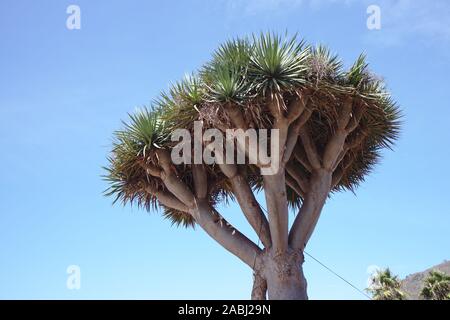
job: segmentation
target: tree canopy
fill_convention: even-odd
[[[253,37],[227,41],[216,50],[211,59],[197,72],[172,85],[168,92],[163,92],[149,108],[145,108],[130,115],[123,128],[115,133],[115,139],[109,162],[107,178],[111,185],[107,193],[126,203],[133,202],[149,210],[161,206],[165,215],[175,223],[187,226],[194,226],[194,218],[187,213],[165,205],[155,195],[156,191],[166,189],[160,178],[148,174],[146,165],[158,165],[155,149],[172,149],[174,143],[170,139],[170,133],[177,128],[186,128],[192,130],[193,120],[202,120],[205,128],[217,128],[221,130],[237,126],[244,128],[274,128],[274,120],[268,101],[278,101],[282,112],[288,113],[288,106],[304,96],[308,119],[304,120],[312,144],[319,154],[324,154],[327,143],[337,128],[339,116],[351,101],[354,105],[347,127],[351,130],[345,146],[346,150],[333,175],[332,191],[348,189],[353,191],[364,179],[379,159],[381,148],[391,147],[399,132],[399,110],[386,88],[383,81],[369,70],[365,55],[360,55],[352,66],[345,69],[340,59],[324,46],[310,46],[294,37],[286,38],[272,34],[261,34]],[[305,144],[298,141],[287,163],[287,199],[292,207],[300,207],[307,188],[295,181],[307,181],[312,173]],[[217,166],[208,166],[209,200],[212,204],[233,198],[233,191],[225,176]],[[246,169],[246,176],[253,189],[262,189],[262,179],[256,167],[249,164]],[[175,169],[181,180],[189,186],[193,184],[191,167],[179,166]]]

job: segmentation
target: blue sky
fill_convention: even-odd
[[[107,184],[100,178],[111,143],[111,133],[120,127],[127,113],[148,103],[171,82],[200,67],[220,43],[229,38],[261,31],[297,32],[309,42],[327,44],[348,65],[362,52],[366,52],[372,69],[384,78],[404,113],[403,131],[394,151],[386,151],[382,161],[355,194],[335,194],[327,203],[307,251],[360,288],[366,287],[367,269],[370,265],[387,266],[401,276],[424,269],[450,258],[450,201],[448,187],[450,94],[448,77],[450,73],[450,3],[445,0],[362,1],[342,0],[273,0],[111,1],[1,0],[0,8],[0,298],[64,299],[125,298],[167,299],[171,298],[248,299],[251,288],[251,271],[236,258],[218,246],[199,229],[194,231],[174,228],[156,212],[148,213],[131,207],[111,206],[111,200],[101,195]],[[364,297],[308,257],[304,265],[311,299],[360,299]],[[66,29],[66,7],[75,3],[81,7],[81,30]],[[381,7],[382,30],[368,30],[366,8],[371,3]],[[236,205],[222,209],[225,216],[255,240]],[[81,290],[67,290],[66,267],[77,264],[81,269]]]

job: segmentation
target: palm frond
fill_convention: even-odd
[[[371,279],[371,284],[367,291],[372,294],[374,300],[404,300],[406,297],[405,293],[401,289],[401,283],[397,276],[392,274],[389,268],[377,271]]]
[[[423,288],[421,292],[421,296],[425,299],[430,300],[450,300],[450,275],[440,271],[436,270],[432,270],[427,277],[424,282]]]

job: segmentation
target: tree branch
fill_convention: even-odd
[[[193,164],[192,167],[192,171],[194,183],[194,186],[197,198],[202,199],[206,198],[208,190],[208,183],[207,174],[205,168],[203,164]]]
[[[226,164],[221,153],[216,153],[216,160],[219,167],[225,176],[230,180],[233,192],[233,193],[247,220],[265,247],[268,248],[271,246],[271,239],[269,225],[268,221],[256,199],[250,186],[246,180],[239,171],[236,164]]]
[[[344,130],[338,128],[335,133],[328,142],[325,148],[323,159],[323,167],[326,169],[331,171],[339,156],[339,155],[343,150],[343,148],[347,134]]]
[[[261,208],[254,195],[247,181],[240,175],[236,175],[230,179],[232,186],[233,192],[247,220],[254,230],[263,244],[265,248],[270,248],[272,244],[269,223]]]
[[[234,126],[238,129],[246,130],[248,127],[243,115],[238,105],[229,102],[225,104],[225,110],[227,114]]]
[[[337,120],[337,127],[336,131],[327,144],[325,148],[321,164],[314,144],[312,140],[305,130],[301,130],[301,138],[310,164],[312,168],[312,176],[309,184],[309,188],[299,213],[294,222],[289,234],[289,244],[294,248],[302,250],[308,241],[316,225],[325,202],[330,191],[340,180],[345,172],[337,172],[333,174],[339,162],[344,158],[348,148],[345,143],[346,139],[351,132],[357,127],[362,116],[362,107],[357,108],[354,115],[352,113],[354,106],[354,98],[348,98],[340,108]],[[346,168],[341,169],[346,171]]]
[[[195,204],[195,198],[192,192],[180,178],[176,175],[176,171],[172,165],[168,151],[160,148],[157,152],[159,163],[163,169],[160,174],[160,178],[169,191],[177,198],[183,203],[190,208],[193,208]]]
[[[269,220],[270,233],[272,237],[272,246],[275,251],[283,252],[288,248],[288,210],[286,190],[285,171],[284,169],[279,171],[273,175],[264,175],[263,178],[264,189]]]
[[[298,194],[299,196],[304,197],[306,193],[305,191],[301,189],[297,182],[290,174],[286,174],[286,184]]]
[[[307,171],[311,173],[313,170],[309,162],[305,153],[302,149],[299,144],[297,144],[293,152],[295,160],[297,160]]]
[[[355,104],[353,110],[354,108],[354,111],[350,120],[346,127],[346,131],[349,133],[353,132],[357,127],[358,126],[363,115],[363,106],[359,104]]]
[[[296,250],[303,250],[307,243],[315,227],[330,190],[331,184],[331,172],[323,169],[314,172],[309,185],[309,190],[307,193],[302,206],[299,211],[295,219],[289,234],[289,245]]]
[[[147,174],[152,176],[155,177],[160,177],[161,173],[161,169],[151,164],[144,161],[140,161],[139,164],[141,167],[141,168],[145,170]]]
[[[189,208],[184,204],[180,201],[173,195],[168,192],[163,191],[154,189],[150,186],[146,186],[145,191],[150,194],[156,197],[159,202],[163,205],[165,206],[179,211],[188,212]]]
[[[255,262],[257,255],[263,251],[259,247],[244,235],[233,227],[218,213],[213,211],[207,201],[203,200],[198,200],[194,209],[191,209],[190,212],[194,217],[197,223],[215,240],[226,249],[235,255],[253,269],[255,266]]]
[[[337,120],[337,128],[335,132],[331,138],[328,142],[325,148],[323,159],[323,167],[328,170],[332,170],[340,154],[343,150],[344,145],[347,137],[349,133],[346,128],[352,116],[353,101],[354,101],[352,97],[348,97],[340,108]]]
[[[283,120],[284,118],[283,112],[280,104],[284,104],[283,97],[279,94],[271,94],[267,97],[266,101],[267,107],[272,115],[276,120]]]
[[[300,131],[300,137],[302,141],[304,149],[310,165],[312,169],[320,169],[321,167],[321,163],[320,158],[315,145],[310,135],[308,128],[305,125]]]
[[[343,149],[340,153],[333,167],[333,173],[339,165],[341,163],[348,151],[360,145],[364,140],[366,136],[366,132],[361,132],[354,138],[350,141],[346,141],[344,145]]]
[[[284,153],[282,160],[282,164],[285,165],[289,160],[294,150],[297,143],[300,130],[310,117],[312,113],[310,109],[304,109],[301,114],[294,123],[289,129],[289,132]]]
[[[293,123],[297,118],[301,116],[301,114],[305,111],[306,107],[307,98],[304,95],[298,96],[289,103],[286,118],[288,120],[289,124]]]
[[[301,174],[298,169],[294,164],[290,163],[287,164],[286,169],[289,174],[298,184],[303,191],[306,192],[308,191],[308,183],[301,175]]]
[[[188,207],[188,211],[194,218],[197,223],[201,227],[215,240],[225,248],[243,261],[253,269],[254,259],[262,251],[258,246],[229,224],[218,213],[214,213],[206,198],[196,198],[183,181],[177,177],[175,170],[171,165],[169,156],[166,150],[160,149],[157,154],[162,168],[161,177],[162,181],[171,193]],[[193,174],[194,178],[198,181],[193,183],[198,187],[205,177],[201,166],[194,166],[193,170],[198,172]],[[199,194],[203,195],[202,187],[199,187]]]
[[[331,188],[332,189],[337,186],[342,179],[347,170],[350,166],[350,162],[349,164],[337,169],[333,172]]]

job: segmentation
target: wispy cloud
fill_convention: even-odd
[[[435,0],[431,1],[427,0],[384,0],[372,1],[366,0],[366,4],[375,4],[380,6],[381,12],[382,29],[378,32],[370,32],[367,36],[367,40],[372,41],[386,45],[400,45],[407,41],[416,41],[419,37],[431,42],[440,41],[450,41],[450,25],[449,21],[450,13],[450,1],[446,0]]]
[[[222,0],[225,4],[229,15],[235,15],[240,16],[244,15],[251,16],[263,14],[270,14],[285,13],[301,7],[306,9],[317,10],[326,9],[333,5],[343,5],[352,7],[353,9],[350,14],[359,14],[363,17],[367,17],[366,8],[370,5],[378,5],[381,9],[381,17],[382,29],[379,31],[368,31],[366,35],[366,40],[381,45],[400,45],[407,41],[411,41],[418,40],[418,37],[430,42],[441,41],[450,41],[450,0],[444,0],[335,0]]]

